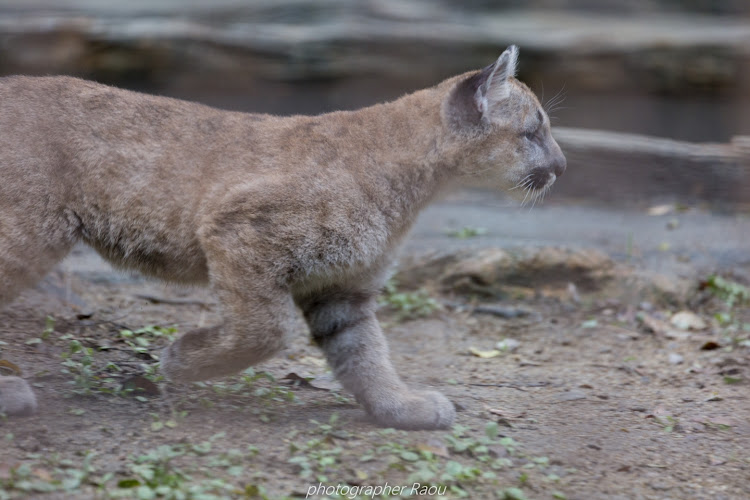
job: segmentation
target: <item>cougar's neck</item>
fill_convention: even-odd
[[[386,216],[396,233],[403,233],[411,225],[417,214],[457,173],[456,160],[445,146],[445,132],[442,124],[440,111],[443,93],[439,88],[433,88],[420,91],[403,97],[395,101],[370,107],[348,114],[348,120],[352,121],[352,129],[349,139],[350,149],[360,155],[356,163],[369,195],[380,211]]]

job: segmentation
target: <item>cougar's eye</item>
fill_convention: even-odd
[[[539,133],[539,129],[538,128],[531,131],[527,131],[523,134],[526,139],[533,142],[539,142],[540,137]]]
[[[535,128],[531,130],[528,130],[523,133],[524,137],[530,141],[540,144],[542,143],[543,135],[544,116],[543,116],[541,111],[537,109],[537,118]]]

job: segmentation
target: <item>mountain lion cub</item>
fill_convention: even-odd
[[[514,78],[518,48],[511,46],[492,65],[389,102],[350,112],[285,117],[222,111],[193,103],[121,90],[69,77],[7,77],[0,80],[0,304],[9,302],[22,288],[36,282],[79,241],[85,241],[113,264],[175,283],[209,283],[222,305],[223,323],[186,332],[161,354],[161,370],[170,381],[193,381],[233,374],[280,351],[299,309],[337,377],[379,424],[404,429],[449,428],[455,417],[454,405],[441,393],[413,391],[402,382],[390,362],[387,342],[375,317],[375,299],[383,285],[393,254],[417,215],[439,189],[459,177],[473,175],[507,188],[518,187],[535,196],[547,189],[565,169],[566,160],[550,132],[549,120],[532,91]]]

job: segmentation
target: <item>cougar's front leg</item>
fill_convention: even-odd
[[[347,390],[351,391],[369,414],[381,425],[403,429],[440,429],[450,427],[454,421],[455,411],[453,404],[441,393],[430,391],[421,392],[410,390],[399,378],[389,359],[389,351],[386,340],[375,316],[375,301],[371,295],[339,290],[298,301],[308,323],[314,338],[323,350],[336,376]]]
[[[261,272],[262,266],[256,265],[256,261],[249,256],[237,251],[234,240],[224,245],[219,245],[208,253],[211,285],[221,304],[223,321],[220,325],[188,331],[177,339],[161,353],[161,372],[171,381],[196,381],[234,374],[277,353],[284,345],[285,334],[293,327],[297,313],[290,293],[271,276]]]

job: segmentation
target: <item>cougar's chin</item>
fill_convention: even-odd
[[[538,168],[532,170],[512,187],[509,191],[511,196],[521,201],[521,207],[529,202],[535,204],[543,199],[546,194],[551,188],[558,176],[546,169]]]

